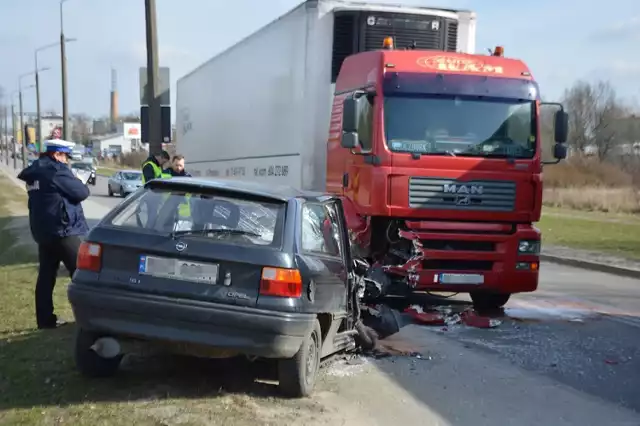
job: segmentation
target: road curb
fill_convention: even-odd
[[[541,260],[568,266],[600,272],[637,279],[640,279],[640,270],[638,270],[605,264],[596,262],[579,259],[546,254],[541,254],[540,257]]]

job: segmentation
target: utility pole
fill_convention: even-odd
[[[27,140],[23,118],[24,113],[23,111],[22,90],[20,87],[19,94],[19,103],[20,123],[21,135],[22,133],[21,147],[22,163],[23,169],[27,167],[27,150],[26,146]]]
[[[158,85],[159,71],[157,44],[156,4],[155,0],[145,0],[146,41],[147,47],[147,98],[149,106],[149,147],[151,155],[159,155],[162,149],[161,109]]]
[[[62,97],[63,129],[62,140],[68,140],[68,117],[67,94],[67,70],[66,57],[65,40],[63,22],[63,5],[66,0],[60,0],[60,41],[61,63],[61,75]]]
[[[6,113],[6,106],[2,106],[0,109],[1,114],[2,112],[2,117],[1,116],[0,119],[0,142],[2,141],[3,132],[4,133],[6,133],[3,129],[4,124],[2,118]],[[0,152],[4,156],[8,156],[8,149],[7,151],[8,145],[5,140],[5,144],[0,143]]]
[[[8,116],[9,112],[8,108],[5,108],[5,114],[4,118],[5,124],[5,140],[6,156],[5,161],[6,159],[6,165],[9,166],[9,144],[10,142],[8,130]]]
[[[15,144],[17,140],[16,124],[15,115],[15,107],[12,98],[12,105],[11,109],[12,119],[12,131],[13,135],[12,140],[12,144],[11,142],[12,147],[11,152],[12,150],[13,164],[13,168],[17,170],[17,161],[15,148]]]

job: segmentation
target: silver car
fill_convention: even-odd
[[[129,194],[135,192],[138,188],[142,187],[142,175],[141,171],[133,170],[124,170],[116,173],[108,180],[108,195],[112,197],[115,193],[125,198]]]

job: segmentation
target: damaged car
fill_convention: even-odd
[[[246,356],[250,359],[270,359],[277,363],[279,387],[287,396],[300,397],[309,395],[313,390],[322,360],[334,354],[359,347],[372,348],[376,337],[361,323],[359,299],[368,292],[363,274],[368,268],[365,263],[352,259],[341,200],[336,197],[301,191],[287,187],[277,187],[238,181],[185,178],[176,178],[169,180],[152,180],[109,213],[88,235],[79,250],[77,269],[67,292],[78,327],[75,345],[76,366],[86,376],[109,376],[116,373],[124,355],[137,345],[156,345],[171,351],[212,358]]]

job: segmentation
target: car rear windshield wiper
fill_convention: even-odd
[[[239,229],[202,229],[200,230],[180,230],[174,231],[169,235],[173,238],[186,235],[199,235],[218,234],[241,235],[245,235],[257,237],[261,237],[262,235],[256,232]]]

